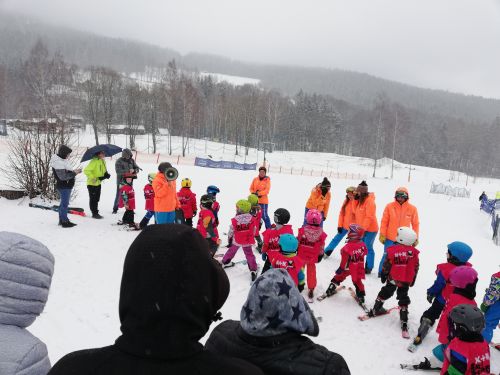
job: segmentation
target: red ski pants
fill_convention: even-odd
[[[307,286],[310,289],[315,289],[316,285],[317,285],[316,270],[316,265],[315,261],[310,263],[306,263],[305,266],[306,270]]]
[[[332,280],[335,284],[340,285],[340,283],[344,281],[348,276],[350,276],[350,270],[346,270],[339,274],[335,274],[334,278]],[[361,279],[357,279],[359,280],[352,280],[353,284],[355,287],[357,291],[365,293],[364,292],[365,290],[364,285]]]

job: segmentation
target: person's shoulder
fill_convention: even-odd
[[[112,357],[117,354],[117,350],[112,346],[100,348],[81,350],[70,353],[61,358],[52,368],[48,375],[85,375],[97,373],[98,369],[101,365]]]

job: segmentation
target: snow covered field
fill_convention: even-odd
[[[103,220],[79,217],[70,218],[79,225],[71,230],[57,227],[57,212],[28,208],[28,201],[11,201],[0,199],[0,230],[15,231],[34,237],[48,246],[56,258],[55,272],[48,304],[44,312],[30,330],[46,343],[53,363],[69,351],[112,344],[119,334],[118,303],[120,281],[124,257],[137,232],[125,232],[113,224],[122,216],[110,214],[115,193],[114,160],[106,159],[112,178],[104,182],[100,205]],[[421,266],[416,285],[410,289],[410,317],[411,335],[415,334],[421,314],[429,305],[426,299],[426,290],[433,281],[436,264],[446,261],[446,243],[460,239],[470,244],[475,251],[471,261],[479,273],[476,302],[480,303],[492,274],[500,269],[500,249],[491,242],[490,218],[479,210],[478,197],[482,191],[493,192],[500,189],[500,180],[479,179],[467,187],[471,189],[471,199],[458,198],[429,194],[430,182],[447,182],[449,171],[418,167],[413,171],[411,183],[407,183],[408,167],[397,162],[393,180],[389,179],[390,163],[376,171],[379,178],[368,178],[369,190],[375,193],[379,221],[385,205],[393,200],[394,190],[401,185],[409,187],[411,202],[418,207],[421,223],[420,236]],[[353,374],[400,374],[399,362],[420,362],[437,343],[437,336],[433,330],[415,355],[405,350],[410,341],[401,338],[397,313],[360,323],[356,317],[363,313],[346,291],[312,306],[315,314],[322,317],[319,336],[316,341],[344,356]],[[200,197],[208,184],[220,186],[221,219],[220,232],[227,231],[235,201],[247,196],[250,183],[256,172],[219,170],[179,165],[180,178],[189,177],[193,182],[193,191]],[[270,217],[276,208],[285,207],[291,212],[293,225],[296,230],[302,222],[305,203],[313,186],[322,179],[318,177],[271,173],[272,185],[270,196]],[[274,152],[266,155],[271,165],[300,165],[319,170],[330,170],[371,175],[372,168],[368,160],[328,154]],[[246,266],[238,265],[227,270],[231,283],[231,293],[222,311],[224,319],[239,319],[239,313],[249,288],[250,275]],[[332,179],[332,202],[325,228],[330,240],[336,232],[337,216],[347,186],[359,184],[360,180]],[[211,142],[197,141],[190,149],[191,156],[211,154],[213,158],[234,159],[229,147]],[[157,170],[153,157],[149,163],[138,161],[143,171],[134,183],[138,198],[135,221],[142,219],[144,203],[141,192],[149,173]],[[318,265],[318,294],[326,288],[340,260],[338,247],[333,256]],[[367,304],[371,306],[382,284],[373,273],[366,278]],[[84,178],[80,176],[77,183],[78,195],[71,204],[88,209],[88,198]],[[500,352],[492,351],[492,373],[500,374]],[[262,154],[251,150],[247,162],[262,162]],[[7,148],[0,138],[0,164],[5,164]],[[80,135],[80,145],[91,145],[91,135]],[[382,252],[382,245],[377,240],[375,246],[377,266]],[[146,137],[142,137],[138,148],[147,151]],[[117,136],[114,142],[125,147],[124,136]],[[451,184],[463,187],[464,176]],[[493,341],[500,342],[500,333],[497,329]],[[394,296],[385,306],[396,305]],[[162,141],[160,152],[164,152],[166,142]],[[0,175],[0,183],[6,184],[5,177]],[[243,259],[243,253],[238,253],[236,260]]]

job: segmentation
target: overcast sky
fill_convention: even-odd
[[[191,51],[212,53],[244,61],[338,68],[362,72],[423,87],[438,88],[456,92],[500,98],[500,0],[245,0],[0,0],[0,7],[38,17],[45,21],[115,37],[132,38],[175,49],[183,54]]]

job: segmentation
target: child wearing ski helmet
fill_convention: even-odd
[[[283,208],[278,208],[274,213],[274,223],[271,228],[267,229],[263,232],[263,239],[262,258],[265,263],[263,267],[262,273],[266,272],[267,270],[271,268],[271,264],[269,260],[268,254],[280,251],[279,242],[280,235],[285,234],[289,234],[293,235],[293,231],[292,226],[288,224],[290,219],[290,215],[289,211]]]
[[[490,374],[490,353],[488,344],[482,337],[481,332],[485,325],[485,320],[483,314],[477,307],[467,304],[459,304],[452,309],[448,316],[448,324],[450,327],[450,342],[445,350],[443,366],[441,370],[441,374],[464,374],[468,375],[483,374]]]
[[[400,313],[401,327],[404,337],[408,337],[408,306],[411,301],[408,295],[409,288],[414,285],[418,273],[419,265],[419,251],[414,246],[417,240],[417,235],[414,230],[408,227],[400,227],[397,231],[396,244],[387,248],[387,256],[382,269],[381,278],[382,283],[387,283],[381,289],[378,295],[373,308],[370,312],[370,316],[379,315],[385,313],[383,306],[384,302],[389,298],[397,291],[398,304],[400,308]]]
[[[184,178],[181,182],[181,189],[177,194],[184,216],[186,225],[193,226],[193,219],[196,215],[197,211],[196,194],[191,191],[192,181],[188,178]]]
[[[135,194],[132,183],[134,178],[136,178],[136,175],[131,173],[125,173],[122,177],[120,189],[120,194],[118,207],[120,208],[125,207],[125,211],[122,218],[121,222],[119,224],[127,225],[134,229],[140,229],[139,225],[134,222],[135,198]]]
[[[492,275],[490,284],[486,292],[481,305],[481,309],[485,315],[485,324],[486,326],[483,332],[483,336],[488,343],[490,343],[492,339],[493,335],[493,330],[498,326],[500,318],[500,271]]]
[[[211,209],[215,217],[216,222],[216,226],[220,225],[219,224],[218,214],[220,209],[220,204],[217,202],[216,197],[217,194],[220,193],[220,189],[217,186],[213,185],[209,185],[207,188],[207,194],[211,196],[212,196],[213,200],[212,207]]]
[[[298,251],[298,256],[304,261],[307,274],[306,275],[308,291],[308,296],[311,300],[314,296],[314,290],[317,284],[316,273],[316,263],[318,263],[322,260],[324,253],[325,240],[327,235],[320,226],[323,220],[323,217],[321,213],[315,209],[310,209],[306,215],[306,225],[299,229],[297,238],[299,242]]]
[[[213,257],[217,251],[220,242],[216,223],[216,219],[212,210],[212,207],[214,200],[213,196],[206,194],[200,198],[200,211],[197,224],[197,230],[201,233],[202,237],[206,239],[212,256]]]
[[[251,206],[249,201],[241,199],[236,204],[236,216],[231,219],[231,223],[228,234],[229,242],[232,244],[223,257],[221,261],[223,265],[228,265],[234,257],[239,248],[242,247],[244,253],[247,260],[248,267],[251,273],[251,280],[254,281],[257,275],[257,265],[255,257],[252,250],[252,247],[255,243],[255,234],[257,231],[257,223],[254,217],[250,214]]]
[[[451,271],[459,266],[472,266],[468,261],[474,252],[471,247],[465,243],[459,241],[455,241],[447,245],[447,263],[438,264],[436,268],[436,278],[433,284],[427,291],[427,301],[432,304],[430,308],[423,313],[420,319],[420,326],[417,335],[414,340],[413,344],[418,345],[423,341],[430,328],[440,316],[443,310],[447,300],[453,289],[449,279]]]
[[[335,294],[336,288],[350,275],[356,291],[356,298],[360,304],[364,304],[365,288],[362,280],[365,279],[365,268],[364,266],[365,258],[368,252],[367,248],[362,239],[364,235],[364,229],[359,225],[354,223],[349,226],[349,230],[347,236],[347,241],[341,250],[341,260],[340,265],[331,281],[329,286],[325,293],[328,296]]]
[[[257,243],[257,247],[256,248],[259,253],[262,253],[262,249],[263,243],[262,239],[260,235],[261,223],[262,215],[262,211],[261,207],[258,202],[258,196],[255,194],[250,194],[247,199],[250,202],[251,206],[250,214],[255,218],[255,221],[257,225],[257,230],[256,234],[255,239]]]
[[[478,274],[472,267],[464,266],[459,266],[452,270],[450,274],[450,281],[453,289],[447,300],[442,314],[437,326],[436,331],[438,334],[438,341],[442,344],[433,349],[433,354],[441,361],[443,362],[444,350],[449,342],[449,329],[448,320],[449,314],[454,307],[461,304],[468,304],[476,307],[477,305],[474,299],[476,295],[476,286],[478,279]]]
[[[146,213],[145,215],[139,224],[140,229],[144,229],[148,224],[150,220],[154,215],[154,191],[152,186],[152,182],[156,176],[156,173],[148,173],[148,182],[143,189],[145,201],[145,207]]]
[[[298,241],[296,237],[292,234],[282,234],[279,238],[279,242],[280,251],[276,253],[276,251],[269,253],[269,257],[272,268],[282,268],[286,270],[294,281],[301,293],[304,288],[305,283],[304,264],[302,259],[297,255]]]

